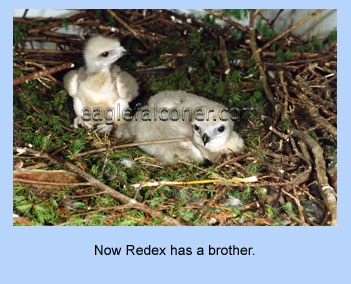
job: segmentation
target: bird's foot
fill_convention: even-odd
[[[113,125],[101,124],[100,123],[97,127],[97,131],[100,133],[110,133],[112,131],[113,127]]]
[[[74,128],[79,128],[79,126],[81,126],[85,128],[92,129],[93,127],[93,126],[89,121],[85,121],[80,117],[76,117],[73,122],[72,128],[73,127]]]

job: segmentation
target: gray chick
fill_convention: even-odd
[[[231,114],[229,109],[218,103],[196,95],[179,90],[177,91],[162,91],[150,98],[147,106],[136,108],[136,112],[132,118],[126,117],[129,121],[119,126],[116,132],[116,136],[120,138],[130,138],[134,137],[134,142],[142,142],[159,140],[180,139],[185,139],[181,142],[164,143],[144,145],[138,146],[143,150],[165,164],[174,164],[176,155],[180,160],[189,161],[200,161],[208,160],[214,163],[219,162],[223,155],[242,150],[244,145],[243,140],[233,129],[233,114]]]
[[[118,123],[118,113],[125,108],[129,108],[129,102],[138,96],[138,85],[135,79],[129,73],[122,71],[120,67],[113,63],[125,54],[126,50],[121,46],[118,40],[100,36],[90,38],[85,46],[83,54],[84,54],[85,66],[67,73],[64,77],[64,87],[73,98],[74,108],[76,116],[72,127],[77,128],[79,125],[88,128],[93,128],[95,124],[100,132],[110,132],[113,128],[112,123]]]

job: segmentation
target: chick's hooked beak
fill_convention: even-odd
[[[121,56],[125,55],[129,53],[124,47],[121,47],[120,54],[121,52]]]
[[[122,45],[121,45],[117,47],[115,51],[117,54],[120,54],[120,58],[121,57],[129,53]]]
[[[210,139],[208,135],[205,133],[204,135],[203,133],[202,140],[204,144],[205,147],[207,142],[208,143]]]
[[[124,47],[120,46],[119,47],[112,51],[111,50],[111,54],[114,58],[116,60],[127,54],[128,54],[128,52]]]

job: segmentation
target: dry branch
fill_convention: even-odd
[[[244,178],[240,178],[236,177],[229,179],[218,179],[204,180],[188,181],[184,182],[172,181],[154,181],[144,182],[136,184],[131,185],[135,188],[149,187],[160,186],[182,186],[191,185],[212,184],[217,184],[215,183],[223,184],[227,184],[248,183],[255,182],[257,181],[257,177],[253,176],[252,177]]]
[[[336,105],[329,101],[322,98],[318,95],[314,93],[312,89],[305,80],[302,79],[300,75],[297,75],[295,80],[291,78],[290,81],[292,84],[304,93],[311,99],[321,105],[331,110],[336,113],[337,110]]]
[[[14,78],[13,83],[14,86],[17,85],[21,84],[25,82],[38,79],[55,73],[72,68],[75,65],[72,63],[64,63],[64,64],[40,71],[36,72],[23,76]]]
[[[13,172],[13,180],[15,186],[19,184],[24,185],[29,185],[34,188],[49,189],[60,189],[63,187],[74,187],[82,185],[86,185],[89,183],[83,182],[84,180],[77,174],[70,172],[62,170],[41,170],[37,169],[29,170],[25,169],[21,169]]]
[[[297,89],[295,89],[295,93],[300,100],[306,104],[306,108],[309,113],[311,118],[315,120],[321,127],[336,137],[337,133],[337,129],[327,120],[323,117],[320,114],[314,103],[304,94]]]
[[[225,75],[229,74],[230,70],[230,67],[227,55],[227,52],[225,44],[225,40],[221,37],[220,38],[220,52],[224,67],[224,73]]]
[[[250,37],[249,44],[252,51],[253,57],[254,58],[259,70],[260,76],[262,80],[262,84],[266,95],[272,106],[274,107],[276,106],[276,102],[274,98],[274,96],[268,83],[267,78],[263,64],[259,54],[257,51],[257,45],[256,40],[255,29],[254,25],[256,16],[259,14],[260,10],[256,10],[251,12],[250,19],[250,24],[249,33]]]
[[[313,154],[314,158],[315,165],[314,166],[317,173],[317,178],[319,185],[320,190],[325,201],[328,209],[331,215],[331,225],[337,225],[337,207],[336,194],[333,188],[329,184],[328,179],[326,173],[326,166],[325,161],[323,155],[323,150],[317,142],[310,136],[304,132],[295,129],[291,131],[293,135],[303,140],[310,148]]]
[[[131,32],[133,36],[140,40],[140,37],[136,31],[131,27],[120,17],[112,10],[110,9],[106,10],[111,14],[111,16],[115,19],[124,27],[130,32]]]

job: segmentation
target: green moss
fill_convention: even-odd
[[[283,204],[282,209],[289,213],[289,214],[296,215],[297,210],[296,209],[295,205],[291,202],[285,202],[287,203]]]
[[[29,188],[20,186],[16,186],[14,189],[14,194],[13,198],[14,208],[15,211],[20,213],[24,216],[31,220],[31,225],[53,225],[60,221],[60,213],[57,209],[58,201],[53,198],[46,199],[42,199],[38,197],[36,193]]]
[[[286,133],[290,128],[292,124],[290,120],[286,120],[284,121],[279,123],[277,129],[278,127],[278,130],[284,133]]]
[[[261,35],[267,39],[268,40],[272,40],[276,35],[275,31],[272,29],[266,24],[261,20],[260,19],[257,23],[257,28]]]
[[[329,43],[333,43],[337,41],[337,31],[335,30],[331,32],[328,37]]]
[[[16,45],[20,44],[21,43],[25,40],[28,35],[28,32],[31,27],[30,25],[23,23],[17,23],[17,24],[13,26],[13,44]]]

